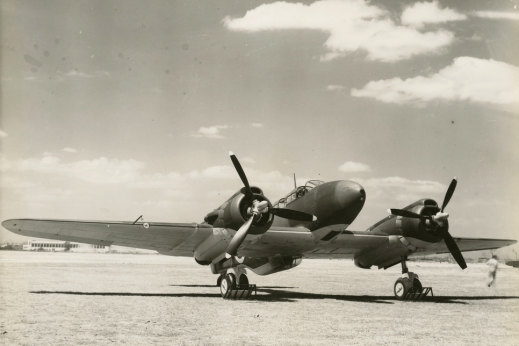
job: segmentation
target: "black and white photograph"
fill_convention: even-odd
[[[519,44],[519,0],[422,0],[324,0],[276,1],[254,0],[3,0],[0,9],[0,345],[519,345]]]

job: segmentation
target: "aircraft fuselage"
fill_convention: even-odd
[[[330,225],[344,225],[344,229],[353,222],[362,209],[366,198],[365,192],[362,186],[352,181],[334,181],[330,182],[320,182],[316,185],[307,185],[296,188],[285,197],[281,199],[273,206],[264,195],[262,190],[256,187],[251,187],[254,199],[261,201],[268,201],[269,207],[294,210],[315,216],[313,221],[304,221],[275,216],[271,213],[260,214],[255,218],[249,234],[261,234],[267,231],[271,226],[284,227],[303,227],[311,231]],[[228,228],[237,230],[247,219],[250,215],[249,204],[243,188],[241,189],[219,207],[205,216],[205,221],[215,227]]]
[[[312,231],[325,226],[338,224],[342,224],[346,227],[352,223],[360,212],[365,202],[366,196],[365,192],[362,186],[352,181],[333,181],[331,182],[323,183],[307,191],[300,189],[302,195],[287,203],[283,203],[283,199],[278,202],[278,206],[284,204],[285,208],[293,209],[311,214],[315,216],[317,220],[310,222],[304,222],[283,218],[275,217],[273,226],[290,227],[303,226]]]

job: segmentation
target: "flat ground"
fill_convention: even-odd
[[[154,344],[292,344],[391,345],[395,344],[424,345],[519,345],[519,269],[501,266],[495,288],[486,287],[486,265],[473,263],[463,272],[454,264],[409,262],[410,269],[419,274],[424,286],[433,286],[435,297],[421,302],[403,302],[395,300],[392,293],[394,281],[400,275],[398,266],[385,270],[364,270],[357,268],[349,260],[304,260],[301,266],[288,271],[264,277],[250,275],[251,282],[259,285],[258,297],[247,301],[228,301],[221,299],[215,284],[216,278],[207,267],[198,266],[193,259],[151,255],[8,252],[0,252],[0,342],[6,345],[78,345],[107,344],[145,345]]]

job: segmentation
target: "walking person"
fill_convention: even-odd
[[[494,255],[487,262],[487,264],[489,268],[488,275],[488,279],[487,286],[490,287],[495,284],[497,270],[498,268],[498,262],[497,257],[498,256]]]

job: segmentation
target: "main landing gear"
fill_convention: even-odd
[[[423,298],[430,292],[432,296],[432,288],[430,287],[423,288],[417,274],[409,271],[406,264],[406,258],[402,258],[401,262],[402,268],[402,276],[398,279],[396,281],[394,285],[394,293],[397,299],[401,300],[412,299],[414,300]]]
[[[220,274],[217,280],[217,284],[220,288],[220,293],[224,299],[246,299],[250,297],[253,291],[256,292],[256,285],[250,285],[245,269],[233,268],[229,269],[224,273]]]

